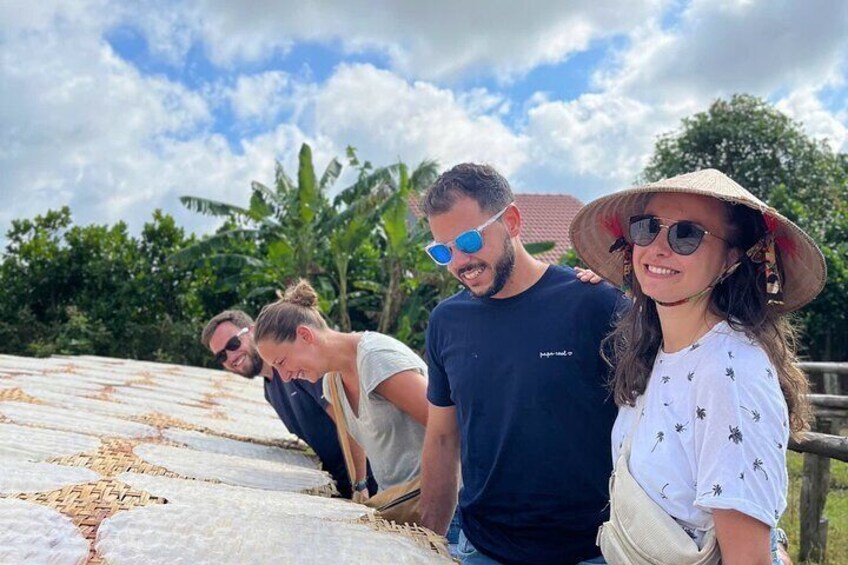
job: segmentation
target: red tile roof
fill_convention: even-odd
[[[579,200],[569,194],[539,194],[515,193],[516,203],[522,215],[523,223],[521,238],[524,244],[545,241],[555,241],[555,247],[550,251],[536,255],[538,259],[551,264],[557,264],[560,258],[571,246],[568,234],[571,221],[583,205]],[[413,197],[410,201],[411,212],[418,218],[422,215],[417,202]]]

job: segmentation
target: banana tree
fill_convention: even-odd
[[[433,161],[423,161],[410,175],[406,165],[400,162],[392,171],[394,192],[380,217],[380,225],[384,243],[384,263],[387,276],[387,283],[383,292],[382,309],[379,317],[378,331],[387,333],[397,328],[399,316],[411,287],[416,287],[422,281],[414,279],[422,274],[414,266],[419,265],[424,257],[422,250],[430,232],[421,220],[416,221],[409,209],[409,199],[420,193],[423,189],[434,181],[438,173],[437,164]],[[404,285],[404,280],[410,281],[409,285]]]
[[[207,260],[213,265],[235,273],[228,281],[231,285],[243,284],[251,287],[250,296],[268,295],[289,277],[307,277],[323,271],[320,260],[325,254],[328,230],[325,221],[329,213],[330,204],[326,194],[340,174],[343,166],[335,159],[331,159],[319,181],[315,173],[311,147],[304,142],[299,152],[297,184],[293,182],[278,162],[276,167],[274,190],[258,182],[251,183],[251,197],[247,208],[195,196],[184,196],[179,199],[189,209],[205,215],[227,218],[230,227],[171,256],[170,260],[178,263],[195,264]],[[251,255],[231,251],[242,241],[254,242],[258,253]]]

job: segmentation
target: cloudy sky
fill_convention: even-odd
[[[711,100],[741,91],[764,97],[801,122],[809,134],[829,140],[833,148],[848,152],[848,3],[843,0],[569,0],[522,2],[496,0],[355,2],[349,1],[171,0],[0,0],[0,240],[13,220],[69,204],[77,224],[127,222],[135,231],[160,207],[192,231],[209,231],[215,224],[182,208],[177,198],[188,193],[245,205],[251,180],[271,182],[275,158],[293,173],[300,143],[311,143],[319,171],[350,144],[375,164],[436,158],[443,167],[467,160],[488,162],[499,168],[520,192],[569,192],[584,201],[628,185],[642,169],[658,135],[678,127],[680,118],[705,109]]]

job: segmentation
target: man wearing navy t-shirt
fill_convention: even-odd
[[[317,455],[323,467],[334,479],[341,497],[351,498],[352,490],[331,412],[332,408],[322,394],[322,382],[312,383],[300,379],[284,382],[272,367],[264,363],[255,346],[252,335],[253,320],[246,313],[236,310],[228,310],[217,315],[208,322],[201,335],[201,342],[215,354],[216,358],[225,370],[251,379],[258,375],[263,377],[265,398],[272,406],[288,430],[307,443]],[[370,475],[368,485],[363,482],[356,483],[357,490],[369,490],[373,495],[378,487]]]
[[[598,527],[607,517],[608,481],[611,470],[610,433],[617,412],[605,387],[608,371],[600,355],[601,340],[610,332],[617,313],[628,304],[620,292],[607,284],[591,285],[581,283],[571,268],[545,265],[527,253],[520,241],[521,215],[507,181],[490,167],[463,163],[440,176],[421,202],[435,240],[426,249],[433,260],[446,267],[466,288],[438,305],[431,314],[427,334],[429,416],[423,452],[422,512],[424,525],[444,533],[457,500],[459,461],[463,486],[458,498],[463,527],[457,550],[464,563],[564,563],[601,562],[595,540]]]

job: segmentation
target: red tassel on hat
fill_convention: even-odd
[[[790,257],[795,256],[797,251],[794,240],[784,235],[780,235],[778,232],[781,225],[780,220],[769,214],[763,214],[763,216],[766,226],[768,232],[774,235],[774,242],[784,256]]]
[[[619,217],[616,215],[612,215],[601,218],[600,223],[606,231],[615,238],[619,238],[624,236],[624,232]]]

